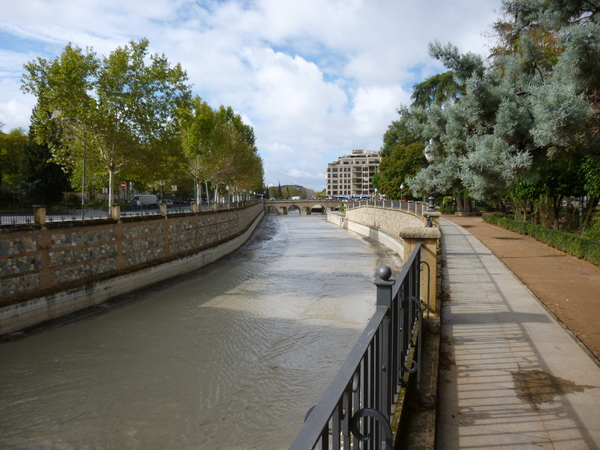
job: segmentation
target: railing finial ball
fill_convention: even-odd
[[[377,272],[377,276],[381,279],[385,281],[389,280],[392,274],[392,272],[390,268],[386,266],[383,266],[379,268]]]

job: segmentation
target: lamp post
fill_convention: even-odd
[[[84,207],[85,201],[84,202],[85,196],[85,145],[83,148],[83,152],[82,177],[82,200],[81,198],[82,206],[82,222],[85,218],[85,211]]]
[[[424,150],[424,154],[427,160],[430,165],[434,163],[435,159],[435,158],[432,151],[431,150],[431,139],[430,141]],[[435,198],[432,191],[428,199],[429,200],[429,204],[427,210],[428,212],[432,212],[435,211]]]
[[[404,185],[402,182],[400,186],[401,193],[401,197],[400,199],[402,203],[403,200],[403,191]]]
[[[226,191],[227,193],[226,198],[226,202],[227,202],[231,201],[228,199],[230,198],[229,195],[230,189],[229,185],[226,185]]]

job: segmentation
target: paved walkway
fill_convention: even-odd
[[[488,248],[462,227],[442,219],[442,254],[446,263],[442,270],[445,299],[442,305],[442,338],[437,441],[439,450],[468,449],[505,449],[600,450],[600,368],[572,337]]]

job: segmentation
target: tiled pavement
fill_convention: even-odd
[[[443,289],[446,297],[442,304],[442,337],[437,440],[437,450],[472,449],[509,449],[600,450],[600,369],[569,333],[558,323],[520,282],[484,245],[464,229],[446,220],[442,220]]]

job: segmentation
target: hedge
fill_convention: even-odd
[[[567,233],[546,228],[541,226],[525,222],[520,222],[496,215],[483,215],[484,221],[518,233],[531,236],[538,241],[556,249],[600,267],[600,243],[591,239],[577,236]]]

